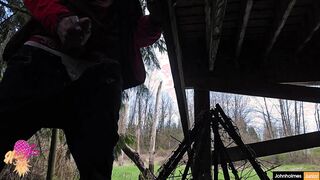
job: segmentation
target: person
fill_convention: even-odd
[[[19,49],[8,47],[8,52],[15,52],[9,55],[4,52],[4,59],[7,59],[7,67],[0,85],[0,155],[4,156],[5,152],[11,149],[16,141],[29,138],[41,128],[46,127],[63,129],[66,136],[68,146],[75,160],[81,179],[99,180],[111,179],[113,156],[113,150],[118,140],[117,127],[122,90],[136,86],[144,82],[146,75],[139,48],[154,44],[161,36],[161,8],[157,7],[158,0],[147,3],[151,15],[143,15],[142,9],[139,0],[24,0],[25,5],[32,15],[31,25],[32,29],[23,44]],[[5,165],[1,162],[0,169]],[[14,48],[18,42],[13,42]]]

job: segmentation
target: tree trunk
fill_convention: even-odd
[[[303,128],[303,132],[305,135],[306,131],[305,116],[304,115],[304,106],[303,101],[300,105],[302,117],[300,118],[302,118]],[[305,157],[307,158],[308,154],[307,156],[307,150],[304,150]]]
[[[287,128],[286,117],[285,112],[286,114],[284,107],[285,109],[283,102],[283,100],[279,99],[280,110],[281,118],[282,125],[283,129],[283,136],[287,136],[288,134]]]
[[[287,114],[286,112],[287,118],[286,117],[287,122],[286,120],[287,126],[288,134],[290,137],[293,133],[292,132],[292,127],[291,123],[290,119],[291,121],[289,110],[290,109],[288,104],[288,100],[286,100],[285,103],[286,110]]]
[[[300,102],[299,105],[299,111],[298,126],[297,131],[299,135],[301,132],[301,125],[302,113],[303,113],[301,108],[301,104],[304,102]]]
[[[304,106],[302,102],[301,104],[301,109],[302,115],[303,129],[304,135],[306,132],[305,120],[304,111]]]
[[[119,134],[120,134],[124,135],[126,132],[126,126],[128,111],[128,106],[129,108],[128,102],[124,102],[123,105],[122,111],[120,112],[119,125]]]
[[[129,116],[128,129],[135,129],[134,127],[136,126],[135,123],[137,104],[138,99],[138,95],[136,93],[135,99],[133,105],[133,107],[131,107]]]
[[[166,126],[167,130],[168,128],[167,134],[170,134],[171,136],[172,124],[172,120],[173,112],[172,107],[173,109],[171,102],[169,103],[168,112],[168,120]],[[167,141],[168,145],[168,149],[171,150],[171,138]]]
[[[119,134],[121,135],[125,135],[126,133],[126,125],[128,110],[128,102],[124,102],[123,105],[122,112],[121,110],[119,121]],[[124,154],[122,150],[119,158],[119,165],[122,166],[124,162]]]
[[[153,174],[154,170],[154,157],[155,153],[156,139],[156,131],[158,119],[158,111],[159,97],[161,92],[162,82],[163,81],[161,81],[158,87],[157,93],[156,95],[156,99],[154,113],[154,119],[152,123],[152,127],[150,140],[149,157],[149,169]]]
[[[295,120],[294,127],[295,125],[294,130],[295,128],[294,134],[297,135],[299,134],[300,122],[299,124],[300,113],[298,113],[298,106],[297,108],[298,105],[296,100],[294,103]]]
[[[315,120],[318,131],[320,131],[320,117],[319,108],[319,104],[316,104],[315,107]]]
[[[51,142],[49,155],[48,162],[48,168],[47,173],[46,180],[52,180],[54,176],[55,165],[56,155],[56,150],[58,142],[57,143],[59,134],[58,136],[58,129],[52,129]]]
[[[193,98],[193,90],[186,90],[187,105],[188,109],[189,121],[189,123],[190,126],[191,128],[194,122],[194,118],[193,99],[190,98]]]
[[[141,97],[137,97],[139,98],[138,101],[138,121],[136,131],[136,141],[137,139],[136,147],[137,145],[136,149],[139,154],[140,154],[141,151],[140,150],[141,137],[142,123],[142,114],[141,105],[142,107],[141,101]]]
[[[273,131],[273,126],[272,126],[270,113],[268,107],[267,108],[266,98],[264,98],[264,103],[266,111],[266,116],[268,117],[265,117],[265,114],[263,114],[265,121],[267,129],[268,134],[269,132],[270,139],[273,139],[275,135],[275,133]]]

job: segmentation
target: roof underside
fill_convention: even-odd
[[[203,89],[233,93],[315,102],[320,102],[319,93],[319,88],[304,87],[303,81],[307,84],[314,84],[320,80],[320,64],[319,55],[320,35],[318,30],[320,26],[320,2],[316,0],[201,0],[178,0],[170,5],[168,10],[172,12],[171,17],[175,16],[171,21],[170,30],[172,34],[171,38],[175,53],[169,53],[171,61],[181,61],[179,67],[173,67],[173,76],[181,76],[181,83],[187,88]],[[299,82],[299,86],[290,85],[288,82],[293,84]]]
[[[167,45],[181,120],[186,141],[189,142],[189,125],[185,91],[186,87],[197,89],[195,96],[195,103],[199,105],[205,104],[205,100],[209,98],[208,90],[240,94],[314,102],[320,103],[320,90],[319,86],[320,82],[319,60],[320,34],[318,30],[320,26],[320,0],[176,0],[167,0],[165,12],[167,20],[164,29],[164,35]],[[293,137],[255,144],[253,148],[259,156],[276,154],[319,146],[315,141],[319,136],[319,132]],[[291,144],[300,138],[308,141],[297,146],[283,145],[287,143]],[[280,147],[274,151],[265,151],[259,147],[267,146]],[[237,159],[241,159],[240,152],[230,148],[230,152],[234,151]]]

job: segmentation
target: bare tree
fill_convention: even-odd
[[[169,98],[167,94],[162,94],[161,99],[160,107],[159,112],[160,112],[159,116],[158,125],[158,132],[163,132],[165,127],[165,119],[167,118],[168,114],[168,109],[170,102],[169,103]]]
[[[275,134],[273,130],[274,128],[272,124],[271,119],[270,112],[267,105],[266,98],[263,98],[264,102],[264,105],[265,109],[263,111],[263,118],[265,122],[265,126],[268,133],[268,137],[270,137],[270,139],[274,139],[275,138]]]
[[[233,96],[231,94],[223,93],[211,92],[210,95],[210,104],[213,106],[218,103],[219,103],[222,108],[225,112],[226,114],[230,116],[231,115],[232,103],[233,100],[232,99]]]
[[[314,112],[315,120],[318,131],[320,131],[320,115],[319,111],[320,107],[319,109],[319,104],[315,104],[315,114]]]
[[[194,122],[194,101],[193,99],[194,93],[193,89],[190,89],[186,90],[186,97],[187,101],[189,122],[190,126],[192,126]]]
[[[138,102],[137,93],[134,93],[136,94],[130,93],[133,94],[133,99],[132,101],[133,101],[131,105],[130,106],[129,114],[128,129],[134,129],[135,127],[135,122],[137,107]]]
[[[159,117],[157,129],[156,142],[156,148],[158,147],[164,149],[171,149],[171,148],[173,144],[175,145],[177,141],[175,139],[178,132],[176,130],[172,130],[174,129],[174,124],[172,119],[174,115],[174,111],[172,101],[169,95],[164,92],[163,92],[161,97],[161,101],[159,101]]]
[[[118,133],[124,135],[126,132],[126,127],[128,114],[129,108],[129,98],[127,92],[123,92],[122,99],[122,101],[119,114],[119,126]]]
[[[263,121],[262,134],[262,140],[267,140],[276,138],[278,133],[277,132],[277,120],[274,116],[275,113],[273,112],[274,108],[274,104],[266,98],[255,98],[256,101],[255,102],[256,105],[253,107],[255,112],[258,113],[258,118],[260,115],[260,119]]]
[[[295,126],[294,128],[295,130],[294,134],[297,135],[301,133],[301,125],[301,121],[303,121],[302,123],[304,123],[304,114],[303,102],[299,102],[295,101],[294,104],[295,120],[294,118],[295,122],[294,124]],[[305,126],[304,124],[302,125]]]
[[[143,123],[143,108],[142,110],[143,102],[143,98],[148,97],[149,97],[150,91],[145,85],[140,85],[137,90],[136,93],[136,99],[138,110],[137,118],[136,133],[136,150],[140,155],[141,151],[141,135]]]
[[[121,110],[120,108],[119,127],[118,132],[120,135],[120,137],[125,135],[126,133],[126,129],[127,117],[128,113],[129,105],[128,99],[126,99],[122,101]],[[121,166],[123,165],[124,153],[122,150],[119,159],[118,157],[119,165]]]
[[[138,115],[137,119],[138,123],[137,121],[136,134],[136,150],[139,155],[141,153],[140,149],[141,145],[140,146],[141,141],[141,137],[142,125],[142,112],[141,108],[142,104],[141,97],[138,97]]]
[[[171,101],[168,103],[168,117],[167,126],[169,130],[168,134],[171,134],[170,129],[171,131],[172,122],[173,114],[174,114],[173,110],[174,112],[173,107]],[[167,140],[168,145],[168,149],[171,149],[172,148],[171,141],[170,139],[168,142]]]
[[[283,100],[279,99],[279,105],[281,118],[283,134],[284,136],[288,136],[292,135],[292,129],[290,121],[290,115],[289,111],[290,113],[289,107],[288,100]]]
[[[301,102],[300,107],[301,114],[303,126],[303,132],[305,135],[306,131],[305,116],[304,113],[304,104],[302,103]]]
[[[152,129],[150,139],[149,157],[149,168],[152,173],[154,172],[154,158],[156,142],[156,130],[158,119],[158,109],[159,97],[161,92],[162,84],[162,80],[159,84],[156,96],[156,99],[154,111],[154,116],[152,125]]]

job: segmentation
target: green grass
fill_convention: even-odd
[[[113,170],[112,179],[115,180],[136,180],[138,179],[139,171],[134,165],[127,165],[125,166],[114,166]],[[284,165],[277,168],[272,171],[320,171],[320,166],[304,164],[294,164],[290,165]],[[252,177],[251,176],[250,180],[256,180],[260,179],[256,176]],[[221,173],[219,173],[219,179],[223,180],[223,174]],[[268,176],[271,177],[272,177],[272,172],[268,172]],[[245,170],[244,173],[249,171],[250,170]],[[159,168],[159,166],[156,166],[156,168]],[[177,171],[175,174],[179,174]],[[180,178],[174,178],[178,180]]]
[[[115,166],[113,167],[112,178],[114,180],[136,180],[138,179],[139,171],[137,167],[133,165],[127,165],[123,166]]]

